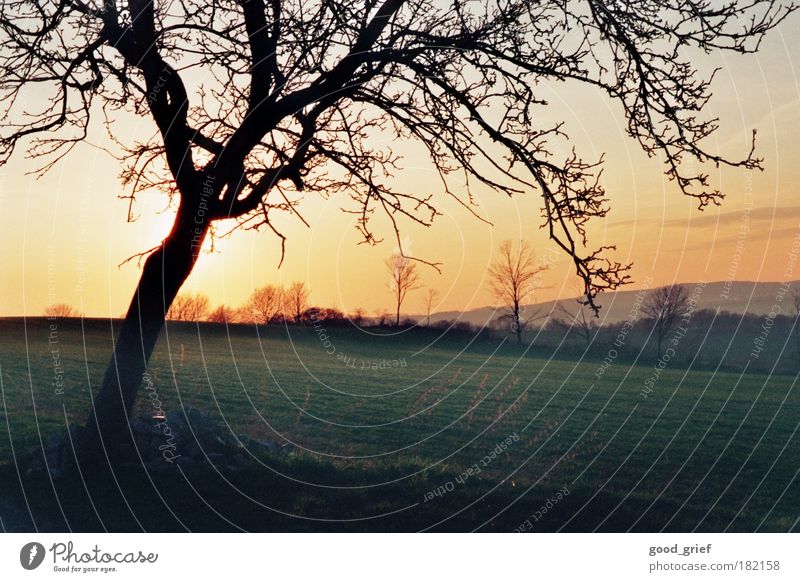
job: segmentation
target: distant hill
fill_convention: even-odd
[[[759,315],[768,314],[775,303],[782,282],[733,281],[708,283],[703,291],[698,303],[698,309],[718,309],[738,313],[748,312]],[[634,306],[640,287],[634,284],[624,290],[604,293],[598,297],[598,302],[601,306],[600,320],[605,323],[616,323],[626,319]],[[468,322],[474,325],[482,326],[497,318],[502,313],[495,307],[484,307],[464,312],[454,311],[438,312],[431,315],[431,321],[456,320]],[[556,300],[525,306],[527,316],[534,313],[545,317],[550,314],[559,315],[559,303],[574,313],[577,305],[574,299]],[[796,289],[800,289],[800,281],[791,281],[790,295],[785,297],[782,313],[787,315],[791,313],[791,295]],[[681,285],[692,293],[697,283],[686,283]],[[424,320],[424,316],[414,315],[413,319]]]

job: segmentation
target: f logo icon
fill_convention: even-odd
[[[33,570],[40,566],[45,557],[45,549],[42,544],[35,542],[30,542],[23,546],[20,552],[20,562],[23,568],[27,570]]]

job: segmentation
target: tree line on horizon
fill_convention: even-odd
[[[488,269],[490,290],[497,301],[498,316],[481,327],[464,321],[441,319],[431,322],[432,312],[440,298],[439,290],[426,288],[422,300],[424,323],[410,317],[401,318],[401,309],[410,293],[422,287],[414,259],[399,253],[392,254],[385,262],[389,277],[388,287],[393,297],[393,309],[377,309],[372,317],[361,307],[347,313],[334,307],[312,306],[309,287],[303,282],[297,281],[288,286],[266,285],[255,289],[241,306],[235,307],[223,304],[213,309],[207,295],[185,293],[177,296],[166,315],[166,320],[260,325],[279,324],[336,326],[351,323],[359,327],[431,327],[457,333],[481,334],[491,338],[496,333],[513,336],[518,347],[534,344],[529,332],[534,333],[539,349],[548,345],[558,352],[587,354],[605,350],[613,344],[623,352],[650,346],[657,361],[677,358],[677,349],[670,355],[670,346],[697,344],[697,329],[730,328],[733,334],[762,327],[764,317],[749,313],[736,314],[697,309],[696,299],[683,284],[674,284],[657,287],[642,293],[635,315],[624,322],[602,324],[591,306],[579,295],[572,310],[559,301],[553,311],[543,314],[529,306],[534,303],[534,294],[541,288],[540,275],[549,269],[549,264],[538,261],[529,243],[522,240],[515,246],[511,240],[501,242],[498,256]],[[793,345],[789,351],[800,364],[800,289],[790,293],[787,286],[785,301],[793,311],[789,314],[776,314],[767,322]],[[79,317],[79,312],[67,303],[58,303],[47,307],[44,314],[50,317]],[[739,321],[734,328],[730,326],[733,320]]]
[[[398,252],[389,257],[385,263],[390,276],[388,286],[394,300],[393,314],[387,309],[378,309],[371,318],[363,308],[356,308],[350,314],[333,307],[321,307],[310,304],[310,290],[304,282],[297,281],[286,287],[270,284],[254,289],[246,301],[238,307],[222,304],[212,309],[210,298],[203,293],[184,293],[177,295],[166,314],[166,321],[205,321],[217,323],[249,323],[263,325],[274,323],[305,324],[318,321],[334,322],[348,320],[360,325],[364,324],[383,326],[391,325],[392,321],[395,326],[416,324],[417,322],[407,317],[402,320],[400,310],[410,292],[422,288],[414,260]],[[50,317],[68,318],[82,316],[79,311],[67,303],[57,303],[46,306],[44,315]],[[422,306],[425,312],[426,324],[431,325],[430,315],[441,296],[437,289],[426,288]]]
[[[659,287],[643,292],[635,313],[629,320],[602,324],[593,316],[589,307],[577,300],[572,311],[561,303],[546,315],[535,313],[525,318],[523,309],[519,315],[524,333],[520,334],[533,355],[544,353],[603,359],[613,348],[615,357],[650,364],[690,365],[694,368],[740,370],[747,358],[751,371],[793,372],[800,364],[800,291],[788,297],[789,311],[769,319],[770,336],[758,358],[749,358],[767,316],[750,313],[715,312],[709,309],[696,310],[686,286],[676,284]],[[308,289],[303,283],[295,283],[286,289],[270,285],[255,290],[244,304],[237,308],[221,305],[212,311],[208,297],[201,294],[180,295],[169,318],[174,321],[203,321],[232,324],[272,324],[341,326],[352,324],[361,327],[394,327],[396,315],[383,308],[371,316],[359,308],[347,313],[335,308],[316,307],[308,304]],[[478,336],[494,345],[505,337],[517,338],[512,309],[483,326],[457,320],[439,319],[432,321],[428,312],[423,322],[410,318],[401,319],[400,325],[406,327],[416,326],[474,338]],[[80,314],[71,306],[63,303],[49,306],[45,313],[49,318],[76,317]],[[672,345],[676,347],[665,362],[665,350]]]

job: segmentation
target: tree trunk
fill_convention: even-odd
[[[146,259],[140,279],[116,341],[114,352],[105,372],[101,387],[95,398],[81,447],[82,459],[91,463],[99,463],[107,456],[110,462],[122,452],[123,444],[130,442],[129,418],[150,357],[164,324],[167,311],[193,268],[207,230],[207,223],[195,224],[194,219],[178,216],[170,234],[159,248]]]

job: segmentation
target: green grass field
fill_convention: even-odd
[[[427,330],[383,335],[344,329],[226,327],[212,324],[173,324],[163,335],[148,369],[166,411],[188,406],[209,411],[235,434],[295,444],[293,455],[258,455],[243,472],[190,475],[177,471],[129,475],[88,498],[81,483],[35,481],[17,475],[13,459],[87,416],[90,402],[89,384],[98,385],[112,348],[107,321],[61,320],[50,344],[47,319],[0,320],[0,361],[2,381],[0,468],[0,514],[4,529],[146,530],[373,531],[457,530],[510,531],[520,528],[535,531],[795,531],[800,513],[799,399],[795,376],[718,373],[666,368],[647,399],[640,394],[654,367],[646,357],[636,364],[616,361],[597,379],[598,361],[564,361],[463,337],[441,338]],[[54,348],[63,371],[63,386],[55,386]],[[140,413],[147,413],[150,402],[140,398]],[[491,453],[503,441],[504,451]]]

